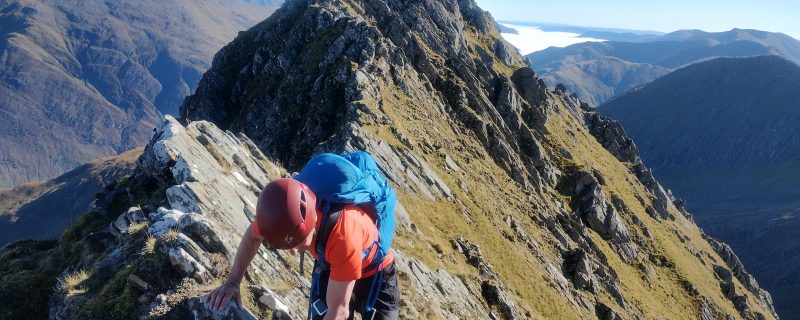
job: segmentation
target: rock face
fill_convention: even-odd
[[[583,100],[594,106],[598,106],[616,96],[636,87],[650,82],[683,66],[719,57],[743,57],[763,55],[777,55],[796,63],[800,63],[800,41],[781,33],[773,33],[756,30],[735,29],[724,32],[705,32],[697,30],[683,30],[645,40],[590,42],[577,44],[562,48],[550,48],[527,55],[536,70],[550,87],[562,83],[565,88],[575,93]]]
[[[0,187],[12,187],[23,183],[48,180],[95,159],[120,153],[144,145],[147,141],[147,135],[162,114],[175,114],[183,99],[194,90],[202,74],[210,65],[213,55],[239,31],[250,27],[267,16],[281,1],[179,1],[156,1],[112,2],[97,0],[49,0],[43,1],[11,0],[0,3],[0,98],[0,183]]]
[[[692,212],[697,222],[709,234],[730,244],[759,282],[772,293],[778,310],[787,320],[800,318],[800,297],[796,293],[800,288],[800,269],[794,261],[800,250],[794,240],[794,231],[800,223],[797,216],[800,205],[800,189],[796,186],[800,175],[800,140],[800,129],[796,124],[800,119],[800,95],[794,88],[800,87],[800,67],[779,57],[765,56],[749,58],[722,58],[692,65],[674,72],[638,89],[621,96],[601,106],[602,110],[619,119],[640,147],[642,161],[653,168],[652,173],[686,201],[676,205]]]
[[[137,302],[135,308],[117,312],[118,316],[137,314],[146,317],[184,318],[189,317],[203,318],[207,313],[201,299],[189,299],[199,296],[225,276],[228,261],[232,259],[241,236],[253,217],[258,191],[272,178],[281,176],[283,171],[268,161],[248,139],[225,132],[206,122],[196,122],[186,128],[168,116],[155,129],[150,142],[139,159],[136,171],[130,179],[118,187],[128,190],[121,195],[109,194],[110,200],[99,199],[97,208],[89,215],[101,219],[108,207],[142,202],[142,206],[125,210],[105,228],[112,231],[106,237],[116,238],[105,251],[112,252],[93,264],[97,269],[90,268],[89,282],[101,272],[110,272],[113,278],[127,278],[133,293],[124,288],[112,288],[107,283],[98,290],[122,290]],[[287,262],[273,251],[262,250],[254,261],[253,273],[248,275],[248,283],[272,283],[266,280],[298,284],[303,282],[298,274],[281,272]],[[50,317],[59,319],[92,318],[100,311],[90,308],[98,297],[86,299],[70,299],[74,294],[64,281],[51,300]],[[214,316],[221,319],[240,319],[249,312],[245,310],[232,310],[224,315]],[[284,302],[272,302],[271,307],[284,312],[288,309]],[[306,304],[295,300],[291,305],[297,313]],[[126,254],[131,250],[139,250],[141,256]],[[256,301],[248,301],[251,307],[257,306]],[[85,294],[92,296],[91,286]],[[141,196],[149,197],[142,201]]]
[[[717,270],[737,273],[703,236],[695,224],[672,205],[662,203],[649,178],[604,148],[605,140],[593,137],[588,119],[593,114],[565,92],[551,92],[500,37],[493,19],[469,0],[290,1],[266,21],[244,33],[218,54],[196,93],[182,107],[183,125],[169,117],[158,124],[132,178],[99,196],[96,209],[67,230],[57,246],[19,243],[0,251],[0,268],[23,252],[47,251],[52,260],[42,267],[60,274],[55,292],[48,294],[51,318],[133,317],[183,319],[206,314],[199,298],[221,282],[240,237],[252,219],[257,193],[268,181],[296,170],[315,152],[363,149],[371,152],[394,185],[400,198],[398,231],[394,243],[402,302],[402,319],[547,319],[690,319],[710,315],[716,318],[776,319],[768,300],[742,288],[742,280],[731,275],[721,282]],[[244,306],[257,317],[304,317],[309,281],[300,274],[296,257],[261,248],[243,283]],[[28,303],[43,296],[0,286],[0,296]],[[613,141],[630,141],[621,130],[611,131]],[[249,317],[246,312],[229,309],[225,316]],[[42,288],[52,288],[57,280],[44,278]],[[21,277],[25,268],[0,276]],[[138,209],[148,218],[137,224]]]
[[[246,290],[245,309],[232,304],[221,313],[213,314],[206,309],[202,296],[223,280],[242,234],[252,220],[259,191],[271,179],[283,176],[286,172],[272,163],[245,137],[226,132],[207,122],[194,122],[186,128],[169,116],[156,127],[150,143],[139,159],[136,172],[125,182],[101,196],[88,216],[68,231],[62,241],[68,249],[49,249],[54,256],[59,256],[54,264],[64,269],[50,302],[50,319],[84,319],[109,314],[115,317],[175,318],[255,319],[257,315],[296,319],[305,314],[309,281],[297,272],[297,261],[279,252],[263,249],[257,254],[242,290]],[[397,263],[401,277],[407,281],[405,290],[439,303],[437,309],[455,308],[444,314],[450,318],[475,318],[489,314],[478,286],[469,284],[443,270],[434,270],[415,258],[411,258],[397,251]],[[408,317],[425,316],[431,306],[413,305],[403,310]],[[123,207],[148,194],[150,198],[140,207],[131,207],[113,218],[113,210]],[[86,236],[98,246],[95,257],[74,240],[87,241]],[[78,258],[68,250],[85,250]],[[71,270],[83,269],[82,276],[75,276]],[[3,250],[16,250],[16,244]],[[274,291],[270,288],[290,288]]]

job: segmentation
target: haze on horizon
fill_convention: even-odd
[[[663,1],[620,0],[608,1],[576,0],[567,2],[516,0],[475,0],[480,7],[492,13],[493,17],[498,20],[506,20],[561,24],[577,26],[670,32],[685,29],[698,29],[711,32],[727,31],[736,28],[780,32],[800,40],[800,24],[796,21],[800,13],[800,1],[792,0],[768,0],[762,1],[732,0],[717,0],[699,1],[685,0]]]

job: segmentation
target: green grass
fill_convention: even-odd
[[[81,313],[88,318],[110,317],[121,319],[137,319],[138,315],[136,301],[136,296],[133,289],[128,283],[127,279],[135,270],[135,266],[127,266],[117,272],[112,280],[101,288],[97,295],[89,299],[83,307]]]
[[[22,241],[7,245],[0,250],[0,318],[11,320],[24,319],[42,319],[47,317],[48,308],[42,306],[48,306],[49,298],[57,284],[57,277],[62,270],[57,243],[53,241]]]
[[[531,309],[532,316],[544,318],[579,319],[594,316],[593,310],[582,311],[567,303],[542,270],[545,265],[533,258],[524,244],[510,241],[501,235],[512,232],[503,221],[506,216],[512,216],[539,248],[539,253],[549,261],[560,261],[560,254],[549,231],[533,223],[531,215],[548,215],[555,210],[553,200],[569,203],[569,197],[547,190],[537,201],[547,209],[543,212],[531,212],[530,201],[517,184],[509,179],[508,174],[490,159],[471,132],[456,131],[457,126],[430,104],[411,100],[403,93],[393,88],[383,88],[380,108],[391,120],[392,131],[386,125],[366,126],[365,132],[401,150],[405,149],[392,130],[411,138],[424,137],[443,144],[442,151],[415,148],[415,153],[423,157],[450,188],[464,207],[443,199],[431,200],[408,191],[400,191],[399,196],[422,235],[401,231],[395,245],[411,256],[418,258],[431,268],[440,268],[454,275],[476,282],[480,275],[452,249],[451,239],[460,236],[481,246],[484,256],[513,296]],[[629,304],[643,311],[645,318],[687,319],[698,316],[699,300],[686,293],[685,283],[692,283],[700,293],[727,314],[738,315],[732,304],[722,296],[709,263],[723,264],[718,258],[704,264],[686,248],[691,246],[703,252],[714,252],[700,236],[698,228],[675,211],[678,221],[656,221],[647,214],[639,198],[649,205],[651,201],[648,192],[629,171],[628,165],[620,162],[599,144],[559,102],[545,129],[547,134],[544,146],[562,171],[597,169],[607,180],[603,190],[609,198],[615,196],[621,198],[630,214],[621,214],[635,239],[645,239],[644,231],[634,224],[632,214],[642,220],[654,237],[640,244],[640,251],[645,259],[647,255],[660,255],[671,261],[674,266],[659,268],[649,283],[644,279],[641,262],[625,263],[609,244],[593,231],[588,231],[590,240],[597,245],[607,258],[610,267],[620,278],[620,289]],[[457,172],[446,172],[441,154],[449,154],[463,169]],[[627,317],[632,316],[618,307],[613,297],[601,292],[596,298]],[[560,157],[560,149],[568,150],[573,156],[572,160]],[[688,242],[681,242],[674,230],[678,230]],[[377,107],[377,101],[364,101],[368,106]],[[443,252],[444,259],[438,258],[435,246]],[[462,192],[459,181],[467,186],[468,192]],[[591,299],[589,293],[579,293]],[[455,257],[456,264],[448,258]]]
[[[511,232],[502,220],[508,215],[514,216],[515,220],[524,225],[532,238],[543,237],[541,233],[530,226],[528,215],[531,210],[527,198],[502,169],[495,164],[471,134],[465,135],[454,130],[453,124],[445,121],[449,117],[436,115],[439,111],[423,101],[415,102],[396,89],[385,89],[382,109],[392,121],[396,130],[407,137],[429,137],[431,141],[441,141],[444,149],[463,169],[457,172],[448,172],[444,169],[444,159],[439,152],[430,153],[417,149],[417,154],[424,158],[451,189],[456,197],[467,207],[465,212],[455,203],[441,199],[433,201],[409,192],[399,191],[400,199],[411,215],[412,222],[418,226],[422,236],[401,231],[395,245],[411,256],[418,258],[431,268],[441,268],[454,275],[470,279],[467,283],[478,283],[478,274],[475,268],[466,264],[463,257],[452,249],[451,239],[460,236],[481,246],[485,259],[491,264],[498,275],[517,297],[529,306],[533,316],[568,319],[578,319],[588,316],[581,314],[565,302],[541,272],[545,268],[532,258],[525,245],[511,242],[502,236],[498,228]],[[400,145],[391,132],[380,127],[365,130],[396,147]],[[456,180],[462,181],[467,185],[468,193],[463,193]],[[450,149],[457,146],[480,153],[476,154]],[[438,259],[434,247],[441,248],[445,259]],[[545,247],[545,255],[556,256],[555,249]],[[456,264],[446,257],[455,257]]]

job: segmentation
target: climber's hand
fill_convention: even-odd
[[[206,296],[206,303],[209,308],[213,311],[218,311],[222,310],[227,305],[232,297],[237,304],[237,305],[241,306],[241,298],[239,286],[235,284],[231,283],[225,283],[219,287],[214,290]]]

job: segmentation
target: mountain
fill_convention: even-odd
[[[196,93],[187,99],[179,114],[185,119],[211,121],[222,128],[248,136],[271,160],[290,171],[297,171],[311,155],[322,151],[370,150],[391,178],[418,232],[402,232],[397,248],[451,274],[470,274],[468,283],[485,284],[495,278],[510,307],[485,299],[490,308],[518,310],[517,317],[595,318],[599,310],[611,310],[624,316],[692,318],[705,312],[693,306],[715,305],[708,314],[741,314],[731,308],[733,296],[719,295],[720,284],[713,268],[722,266],[712,246],[678,208],[638,160],[635,149],[619,127],[561,92],[551,93],[501,37],[494,22],[470,1],[423,1],[413,4],[391,0],[365,3],[350,1],[320,1],[310,8],[304,1],[292,2],[224,48],[201,81]],[[483,261],[471,269],[453,248],[453,239],[463,239],[484,248]],[[586,261],[596,271],[598,288],[576,279],[575,266],[569,261]],[[593,297],[613,297],[596,303],[587,302],[571,288],[588,289]],[[768,299],[751,285],[755,294],[746,300],[766,307]],[[418,296],[408,304],[434,306],[438,302]],[[651,287],[668,288],[678,301],[666,298]],[[468,303],[456,301],[453,310],[474,310]],[[698,288],[698,294],[686,294],[688,287]],[[769,318],[771,311],[758,312]]]
[[[649,82],[682,66],[717,57],[731,57],[765,55],[779,55],[796,63],[800,63],[800,41],[780,33],[773,33],[755,30],[735,29],[726,32],[712,33],[695,30],[685,30],[673,32],[645,42],[628,42],[614,41],[581,43],[563,48],[553,47],[527,55],[537,72],[551,87],[561,82],[568,89],[575,92],[582,99],[596,106],[627,90]]]
[[[82,214],[88,211],[96,193],[120,179],[130,175],[135,167],[135,162],[141,153],[142,149],[135,149],[116,156],[99,159],[81,166],[45,183],[33,183],[21,185],[12,189],[0,190],[0,247],[10,242],[25,239],[57,239],[68,225]]]
[[[275,0],[254,2],[245,0],[155,1],[48,0],[44,1],[18,0],[1,0],[0,5],[0,151],[0,187],[10,187],[28,182],[45,181],[91,160],[123,152],[146,143],[149,131],[157,122],[161,113],[174,114],[186,95],[193,91],[203,72],[209,67],[213,54],[234,37],[239,30],[247,29],[267,16],[279,2]]]
[[[747,58],[721,58],[688,66],[611,100],[600,107],[606,113],[618,119],[640,148],[643,160],[677,195],[686,199],[687,206],[701,227],[709,233],[731,244],[747,267],[773,295],[777,309],[784,319],[799,319],[800,270],[796,261],[800,254],[795,235],[799,223],[800,203],[800,138],[800,66],[776,56],[762,56]]]
[[[634,144],[617,124],[560,90],[550,92],[518,52],[502,39],[492,18],[471,0],[434,0],[316,1],[294,0],[220,50],[192,96],[180,107],[181,122],[167,116],[157,125],[132,175],[100,193],[92,210],[67,229],[58,242],[13,242],[0,251],[0,311],[12,317],[44,314],[41,301],[49,301],[49,316],[54,319],[127,318],[199,319],[209,315],[198,298],[222,282],[243,232],[253,218],[257,194],[268,181],[297,170],[315,153],[369,150],[399,193],[398,229],[394,244],[403,299],[402,318],[587,319],[776,319],[769,295],[745,269],[727,245],[705,235],[643,165]],[[309,266],[300,274],[297,258],[262,247],[243,282],[244,306],[261,318],[299,318],[306,314]],[[229,304],[223,319],[256,319],[248,312]]]

